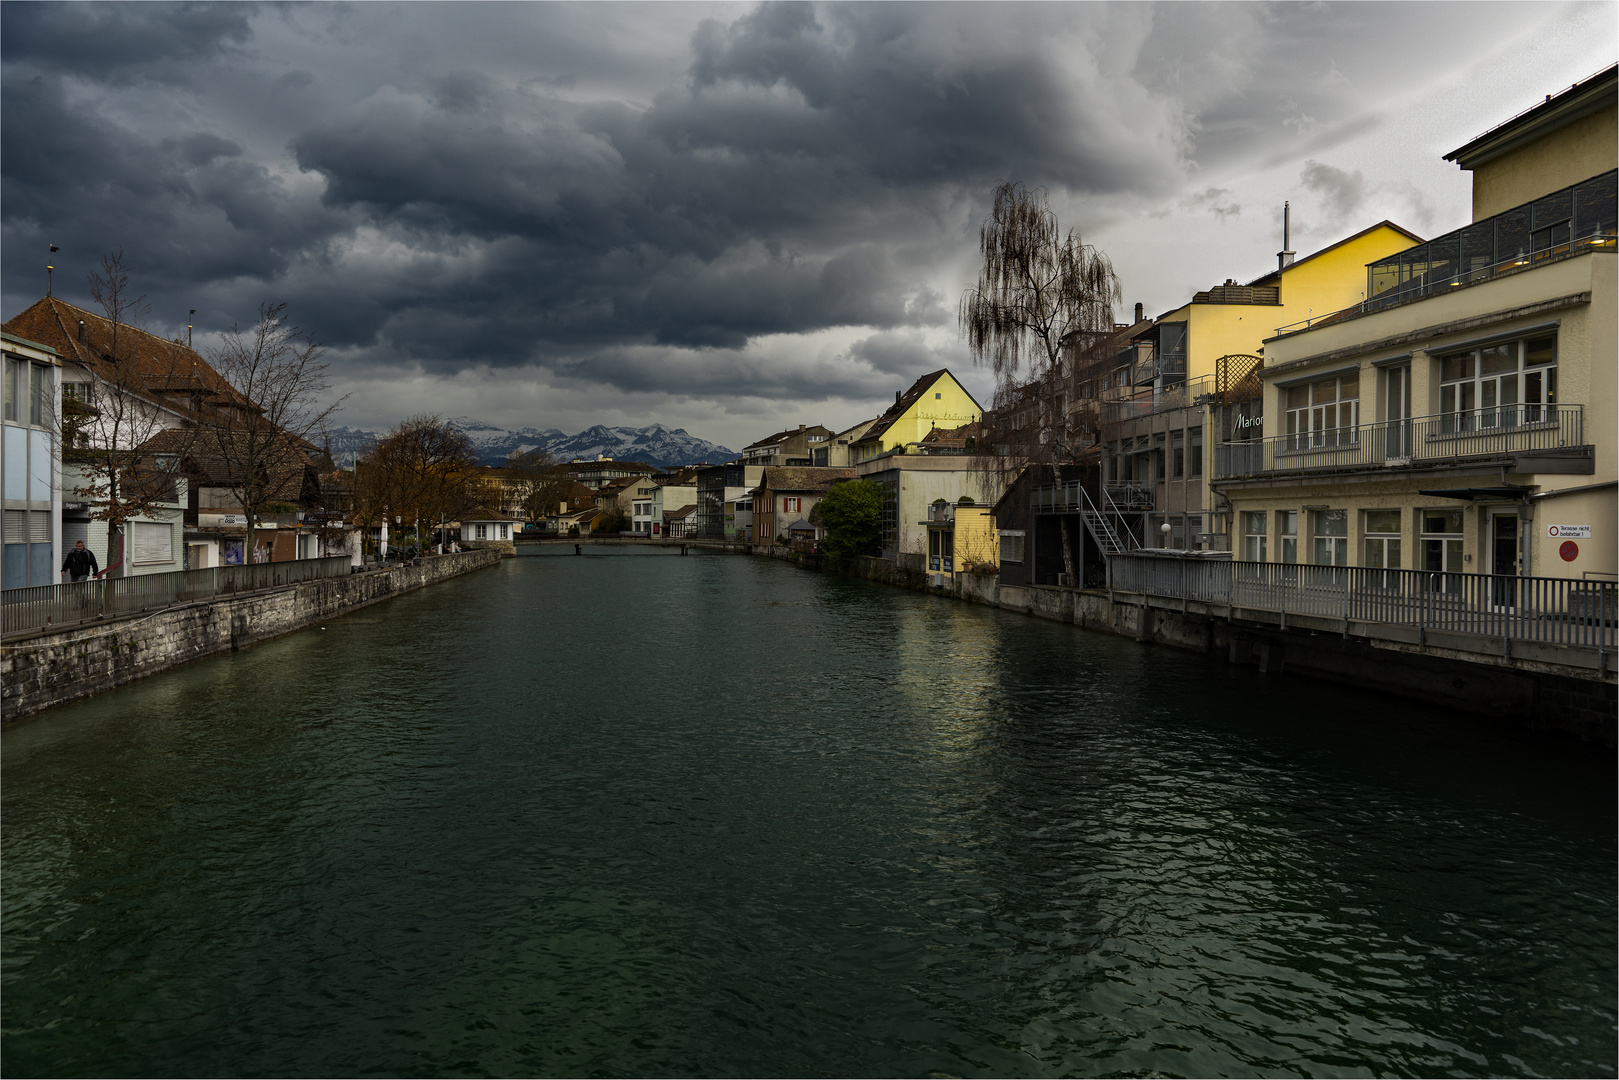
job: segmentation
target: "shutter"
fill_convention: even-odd
[[[164,523],[135,522],[132,527],[133,531],[134,564],[165,563],[173,561],[172,545],[173,531],[171,525]]]
[[[75,542],[82,541],[89,547],[90,522],[79,520],[63,520],[63,539],[66,548],[71,549]]]
[[[34,543],[49,543],[52,537],[51,520],[50,512],[44,511],[32,511],[31,517],[30,541]]]
[[[3,543],[10,544],[27,542],[27,511],[17,510],[4,510]]]

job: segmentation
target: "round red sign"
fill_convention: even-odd
[[[1562,559],[1567,562],[1572,562],[1578,557],[1579,551],[1578,546],[1575,542],[1571,541],[1565,541],[1560,545],[1559,552]]]

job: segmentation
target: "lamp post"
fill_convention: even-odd
[[[46,267],[47,273],[47,297],[52,297],[52,278],[54,266],[48,263]],[[54,244],[48,244],[49,252],[54,254],[59,251],[59,247]]]

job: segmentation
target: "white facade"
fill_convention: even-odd
[[[694,506],[697,501],[697,490],[695,486],[658,486],[653,489],[649,504],[650,529],[651,535],[661,535],[664,513],[677,511],[686,506]]]

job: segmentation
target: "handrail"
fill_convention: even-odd
[[[1261,439],[1220,443],[1215,448],[1214,479],[1228,479],[1280,473],[1391,467],[1415,463],[1577,448],[1584,445],[1583,406],[1578,404],[1518,404],[1506,406],[1272,436]]]
[[[111,616],[141,612],[223,596],[349,575],[351,566],[349,555],[322,558],[229,566],[10,589],[0,592],[0,633],[8,634],[51,626],[70,625]]]
[[[1351,623],[1373,623],[1495,638],[1509,651],[1512,640],[1613,650],[1619,614],[1619,584],[1578,579],[1183,558],[1130,553],[1109,560],[1110,588],[1115,591],[1202,602],[1225,608],[1324,618],[1342,622],[1346,633]]]

